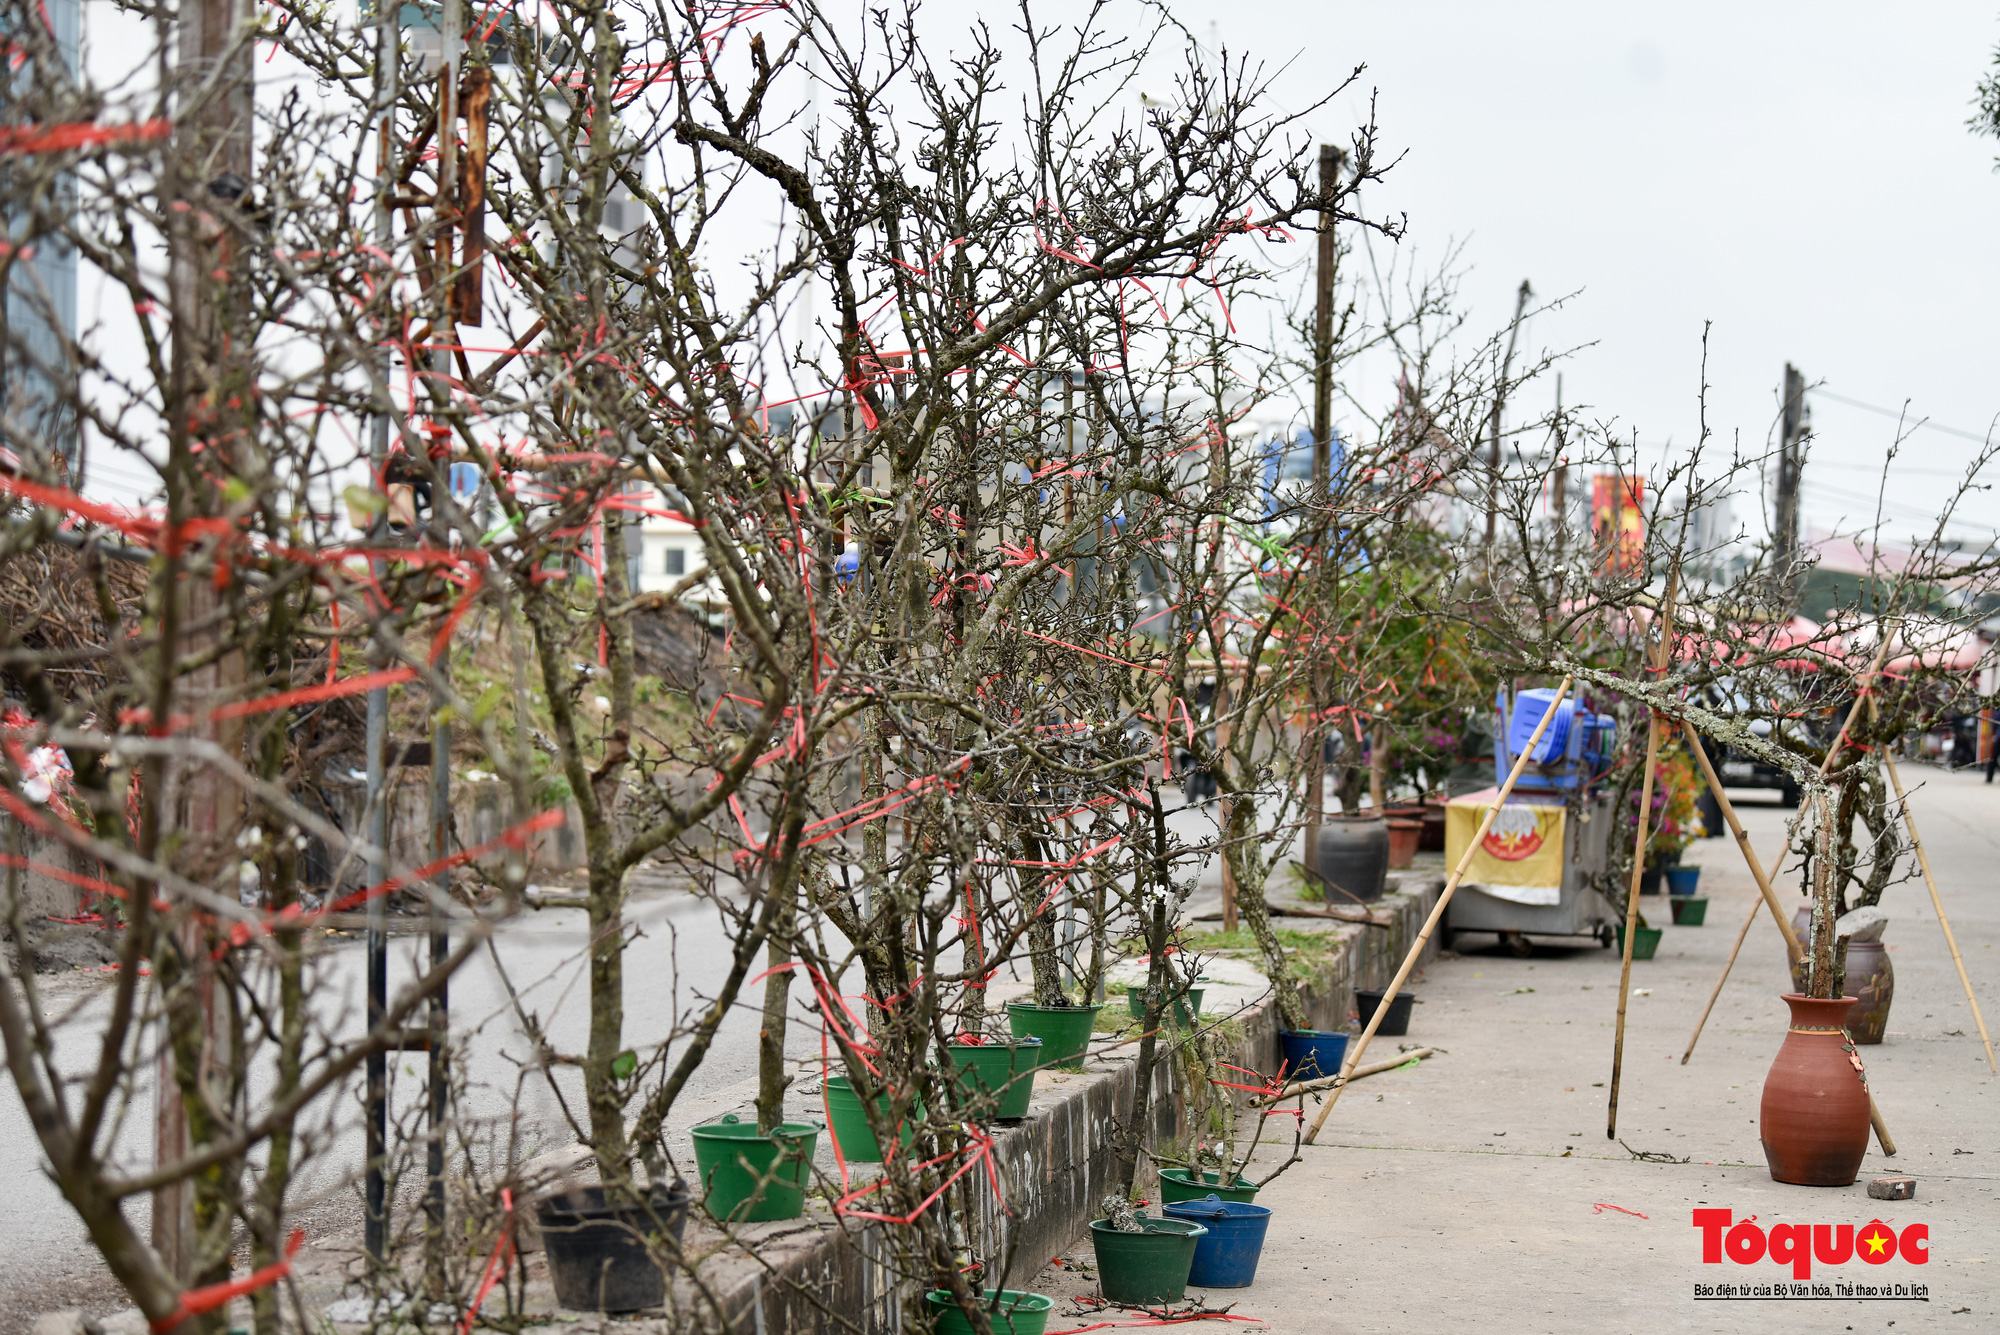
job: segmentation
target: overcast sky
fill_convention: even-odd
[[[1565,400],[1587,402],[1655,446],[1681,447],[1695,439],[1702,323],[1710,320],[1710,424],[1759,448],[1770,433],[1785,361],[1846,399],[1901,409],[1982,438],[2000,411],[1993,312],[2000,285],[2000,142],[1971,137],[1963,122],[2000,30],[2000,8],[1989,4],[1681,3],[1672,7],[1573,3],[1243,3],[1239,0],[1173,0],[1173,12],[1199,37],[1266,60],[1282,107],[1306,108],[1357,64],[1368,65],[1359,87],[1313,118],[1313,134],[1343,143],[1375,94],[1385,143],[1407,153],[1368,209],[1409,214],[1408,245],[1433,258],[1460,239],[1471,272],[1462,289],[1484,329],[1506,320],[1523,277],[1542,295],[1582,294],[1529,331],[1541,346],[1593,343],[1564,370]],[[1817,527],[1867,517],[1895,421],[1818,394],[1811,402],[1818,443],[1807,473],[1806,522]],[[1928,428],[1914,433],[1889,480],[1889,516],[1902,531],[1929,515],[1979,444]],[[1014,21],[1015,6],[990,0],[926,0],[925,29],[943,38],[975,11],[998,25]],[[1991,534],[1997,510],[1982,498],[1966,513]]]
[[[1310,136],[1345,143],[1375,97],[1384,146],[1404,158],[1363,203],[1370,213],[1408,214],[1407,250],[1419,267],[1436,264],[1455,241],[1469,270],[1461,289],[1480,334],[1504,323],[1523,277],[1544,297],[1581,294],[1527,329],[1531,346],[1586,347],[1564,366],[1564,398],[1639,433],[1646,464],[1695,440],[1702,325],[1711,320],[1709,420],[1725,444],[1733,431],[1755,452],[1770,438],[1783,366],[1789,359],[1825,388],[1810,399],[1819,441],[1807,470],[1804,515],[1812,528],[1866,523],[1895,421],[1832,396],[1911,413],[1981,438],[2000,414],[1992,308],[2000,286],[2000,144],[1965,130],[1974,89],[2000,36],[2000,6],[1929,1],[1919,6],[1836,4],[1373,3],[1171,0],[1173,11],[1198,38],[1265,62],[1278,108],[1306,109],[1359,63],[1368,66],[1356,87],[1310,118]],[[1893,531],[1924,527],[1979,443],[1925,428],[1913,433],[1886,486]],[[1001,29],[1019,22],[1016,0],[923,0],[920,25],[936,56],[966,46],[966,24],[977,15]],[[91,5],[95,58],[120,63],[117,22],[103,3]],[[2000,512],[1984,495],[1961,512],[1990,537]],[[1061,22],[1076,6],[1038,2],[1042,22]],[[1749,497],[1737,517],[1759,524],[1764,500]],[[97,284],[85,282],[84,309],[96,316]],[[1380,399],[1390,396],[1393,366],[1383,366]],[[1545,411],[1547,398],[1517,405],[1523,415]]]

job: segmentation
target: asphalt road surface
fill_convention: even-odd
[[[580,908],[525,912],[496,933],[493,952],[476,953],[451,983],[452,1026],[464,1046],[464,1114],[484,1141],[477,1157],[489,1163],[571,1143],[562,1102],[582,1117],[578,1072],[561,1067],[553,1090],[543,1074],[521,1075],[531,1046],[507,993],[508,982],[560,1052],[580,1052],[587,1032],[586,919]],[[0,1143],[10,1151],[0,1162],[0,1332],[27,1331],[40,1312],[73,1306],[98,1315],[129,1306],[50,1177],[12,1082],[0,1080]],[[626,956],[625,1034],[636,1045],[657,1041],[716,994],[729,969],[729,939],[716,904],[643,871],[636,872],[627,917],[638,932]],[[362,1159],[358,1081],[314,1127],[324,1150],[297,1182],[295,1213],[311,1239],[360,1231],[362,1216],[356,1173]],[[676,1104],[674,1126],[683,1128],[747,1105],[754,1096],[761,988],[754,988],[729,1013],[709,1053]],[[57,1048],[66,1071],[79,1071],[95,1057],[93,1019],[103,1011],[106,974],[80,973],[41,977],[50,1011],[76,1007]],[[365,951],[358,935],[325,951],[311,995],[321,1019],[353,1034],[362,1028]],[[424,1055],[404,1054],[393,1065],[392,1116],[416,1126],[424,1088]],[[118,1149],[131,1169],[150,1166],[151,1091],[142,1089],[125,1116]],[[392,995],[427,950],[427,936],[396,935],[390,946]],[[1214,837],[1210,810],[1186,809],[1169,818],[1174,833],[1192,844]],[[788,1044],[794,1058],[818,1054],[817,1032],[796,1024]],[[143,1230],[150,1202],[130,1201],[128,1211]],[[1211,864],[1201,874],[1210,882],[1219,874]]]

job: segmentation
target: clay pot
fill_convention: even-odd
[[[1861,1060],[1842,1028],[1843,1020],[1856,997],[1816,1000],[1794,992],[1783,997],[1792,1012],[1790,1026],[1763,1088],[1759,1132],[1773,1180],[1801,1185],[1846,1186],[1855,1182],[1870,1136],[1870,1099]]]
[[[1355,815],[1329,815],[1320,827],[1319,874],[1330,884],[1325,893],[1326,902],[1336,905],[1377,900],[1383,895],[1391,845],[1387,820],[1373,811]]]
[[[1416,855],[1423,828],[1422,819],[1406,818],[1392,815],[1388,820],[1389,834],[1389,853],[1388,868],[1397,870],[1410,868]]]
[[[1884,1039],[1894,993],[1895,981],[1893,966],[1886,946],[1880,941],[1849,941],[1843,990],[1859,998],[1846,1018],[1846,1028],[1855,1043],[1865,1045],[1880,1044]],[[1794,928],[1803,946],[1809,938],[1810,911],[1802,910],[1794,918]],[[1794,988],[1804,990],[1803,965],[1801,965],[1792,969]]]
[[[1856,1044],[1880,1044],[1885,1036],[1895,984],[1893,967],[1886,947],[1882,942],[1849,942],[1843,990],[1859,998],[1847,1017],[1847,1029]]]

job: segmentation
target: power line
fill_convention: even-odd
[[[1982,434],[1940,424],[1923,417],[1911,422],[1907,410],[1894,410],[1843,396],[1822,388],[1816,388],[1809,391],[1813,396],[1826,398],[1839,403],[1909,423],[1912,428],[1924,428],[1959,437],[1985,445],[1994,443],[1991,434]]]

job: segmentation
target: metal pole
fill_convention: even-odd
[[[393,241],[393,221],[388,202],[394,190],[395,108],[400,92],[400,4],[382,4],[378,12],[377,74],[380,112],[374,228],[378,244],[386,252]],[[377,1049],[366,1059],[364,1123],[366,1155],[364,1245],[369,1261],[379,1266],[385,1258],[387,1229],[385,1180],[387,1051]],[[385,806],[387,691],[378,687],[366,696],[366,813],[371,849],[366,866],[370,886],[387,878],[387,814]],[[386,1011],[386,904],[380,895],[368,901],[366,946],[367,1022],[373,1031]],[[370,424],[371,487],[382,489],[388,454],[389,416],[386,403]],[[386,532],[386,507],[369,521],[371,537],[378,539]],[[391,364],[385,351],[381,367],[383,386],[391,382]]]
[[[433,215],[437,283],[433,316],[437,328],[453,332],[439,343],[456,344],[454,239],[461,231],[459,177],[459,95],[466,23],[463,0],[444,0],[440,16],[440,63],[437,75],[437,185]],[[444,1292],[444,1124],[448,1094],[445,1040],[448,1028],[448,989],[441,984],[428,1003],[425,1231],[426,1266],[440,1298]],[[431,848],[434,861],[443,859],[450,852],[450,725],[442,716],[443,698],[432,701],[439,714],[432,738]],[[448,958],[450,946],[443,905],[449,901],[450,871],[438,873],[431,907],[430,962],[434,966]],[[440,541],[450,540],[441,516],[449,504],[448,452],[445,461],[433,461],[431,524]],[[450,349],[442,345],[432,352],[434,400],[445,400],[440,387],[449,382],[452,369]],[[470,301],[477,302],[478,271],[469,270]],[[425,434],[434,456],[443,442]],[[461,256],[468,259],[474,249],[467,243]]]
[[[383,1168],[386,1151],[387,1051],[379,1046],[367,1056],[364,1118],[366,1143],[365,1217],[364,1242],[367,1256],[378,1265],[384,1261],[386,1248],[386,1194]],[[386,738],[387,708],[386,689],[380,688],[368,692],[366,722],[366,760],[369,843],[368,878],[371,887],[387,879]],[[386,896],[377,894],[368,900],[366,937],[367,1023],[370,1032],[379,1026],[386,1011],[387,971]]]
[[[445,1128],[448,1106],[447,1040],[449,1029],[449,981],[440,983],[430,999],[428,1019],[429,1097],[427,1124],[426,1261],[438,1295],[443,1296],[445,1225]],[[441,861],[451,853],[451,728],[440,707],[432,743],[432,860]],[[449,918],[445,915],[450,902],[451,872],[447,869],[437,875],[431,908],[430,963],[435,970],[450,956]]]

